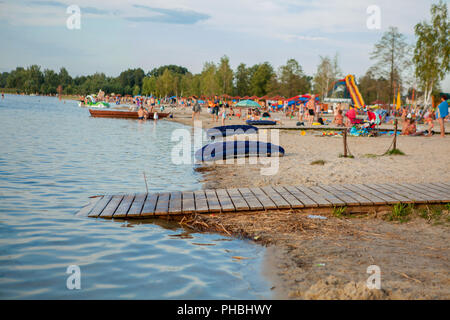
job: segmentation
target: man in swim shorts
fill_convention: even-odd
[[[441,95],[441,103],[437,106],[436,111],[436,118],[438,121],[440,125],[441,131],[441,137],[444,138],[445,136],[445,125],[444,120],[447,115],[448,117],[449,112],[448,110],[449,106],[447,102],[447,98],[445,95]]]
[[[216,95],[214,98],[214,102],[212,110],[212,120],[216,122],[218,122],[219,114],[219,101]]]

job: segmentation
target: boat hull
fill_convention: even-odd
[[[139,117],[138,116],[138,112],[136,111],[128,111],[106,110],[99,110],[89,109],[90,115],[93,117],[115,118],[136,119],[136,121]],[[158,115],[159,119],[167,117],[170,113],[158,113]],[[149,115],[147,120],[153,120],[154,113],[149,111]]]

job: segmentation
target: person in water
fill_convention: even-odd
[[[139,109],[138,110],[138,119],[141,120],[146,120],[148,117],[148,112],[144,109],[142,105],[141,105]]]
[[[441,133],[441,137],[444,138],[445,136],[445,125],[444,118],[448,116],[449,112],[448,110],[449,106],[448,104],[446,95],[442,95],[441,98],[441,103],[437,106],[436,111],[436,118],[438,121],[440,125]]]

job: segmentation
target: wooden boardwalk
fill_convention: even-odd
[[[312,187],[300,186],[274,186],[264,187],[200,190],[194,191],[150,193],[119,195],[105,195],[92,198],[90,203],[81,209],[76,215],[83,216],[106,218],[145,218],[159,216],[182,215],[196,213],[250,212],[255,211],[282,210],[294,209],[309,212],[324,212],[332,210],[336,207],[346,207],[348,212],[362,212],[385,209],[398,203],[424,205],[450,203],[450,182],[435,183],[395,184],[354,184],[332,185],[320,185]]]

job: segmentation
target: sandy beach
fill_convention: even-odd
[[[274,284],[274,295],[279,298],[306,299],[450,299],[449,273],[450,259],[449,214],[448,207],[415,210],[406,222],[388,221],[389,212],[336,216],[326,214],[326,220],[310,219],[304,214],[293,211],[247,214],[202,215],[194,218],[203,222],[202,230],[220,232],[250,239],[269,247],[264,271]],[[338,156],[343,153],[343,138],[335,136],[322,136],[321,132],[309,131],[303,136],[300,130],[280,130],[279,143],[286,151],[285,157],[279,158],[279,170],[272,176],[260,175],[261,164],[206,164],[197,170],[204,172],[204,188],[247,187],[273,185],[307,185],[349,183],[405,183],[450,181],[450,138],[399,136],[397,146],[406,155],[382,156],[392,144],[393,136],[367,137],[348,137],[349,149],[354,158],[342,158]],[[381,290],[368,290],[365,282],[369,275],[366,270],[369,265],[379,265],[382,275]],[[172,120],[192,125],[190,110],[176,110]],[[203,127],[207,128],[221,124],[212,122],[210,116],[204,109],[201,115]],[[234,119],[225,124],[242,124],[244,120]],[[297,121],[284,119],[282,114],[273,116],[280,118],[283,123]],[[321,164],[311,164],[322,159]]]

